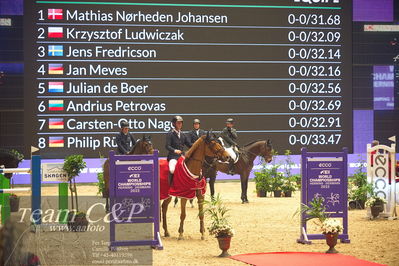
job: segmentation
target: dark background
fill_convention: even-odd
[[[24,111],[23,72],[23,32],[22,23],[23,17],[19,15],[14,16],[6,15],[1,15],[0,18],[12,18],[12,26],[0,26],[0,71],[3,71],[0,83],[0,89],[2,97],[0,99],[0,148],[14,148],[22,151],[24,148],[24,133],[23,129],[24,121]],[[399,52],[399,44],[396,43],[397,33],[389,32],[385,33],[379,32],[363,32],[364,22],[353,22],[353,109],[358,110],[373,110],[373,66],[394,64],[393,59]],[[398,74],[396,74],[395,101],[395,109],[387,111],[374,111],[374,138],[382,140],[387,138],[397,133],[399,128],[399,109]],[[399,18],[399,5],[398,1],[394,1],[394,19],[397,25]],[[0,2],[0,8],[6,4],[22,5],[21,1],[3,1]],[[385,24],[384,23],[371,23],[368,24]],[[32,119],[36,118],[32,114]],[[187,120],[192,119],[187,116]],[[394,24],[391,22],[386,24]]]

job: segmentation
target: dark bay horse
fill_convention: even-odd
[[[265,162],[269,163],[272,159],[272,144],[270,140],[264,140],[260,141],[254,141],[244,146],[240,151],[240,156],[238,160],[234,165],[234,172],[240,175],[241,187],[241,197],[242,203],[248,203],[247,192],[249,176],[254,164],[254,159],[258,156],[262,156]],[[229,173],[228,164],[219,162],[211,159],[207,159],[203,166],[203,174],[205,177],[210,179],[209,184],[210,184],[211,196],[213,197],[215,192],[214,187],[217,171],[220,171],[224,173]]]
[[[151,141],[151,137],[143,135],[142,139],[139,139],[133,147],[129,154],[130,155],[137,154],[135,155],[148,154],[153,154],[154,150],[153,145]],[[104,196],[106,199],[106,211],[110,210],[109,209],[109,159],[108,159],[104,162],[103,167],[103,176],[105,185],[104,190]]]
[[[190,173],[195,176],[199,176],[198,180],[191,177],[179,177],[176,175],[179,165],[176,166],[173,182],[171,186],[168,185],[168,171],[165,171],[164,167],[168,167],[168,163],[160,163],[161,167],[160,173],[166,173],[160,175],[161,193],[161,200],[163,200],[162,207],[162,220],[165,238],[166,237],[170,236],[167,227],[167,214],[168,206],[172,198],[170,195],[175,196],[180,196],[175,192],[179,190],[179,184],[182,185],[185,181],[187,185],[193,183],[197,185],[201,184],[203,187],[196,186],[191,188],[184,187],[185,191],[182,191],[192,194],[194,189],[195,193],[192,197],[197,197],[199,209],[201,239],[204,239],[204,235],[205,231],[203,209],[204,199],[204,195],[206,184],[205,180],[201,176],[201,170],[206,156],[224,161],[230,158],[228,154],[217,140],[215,135],[208,132],[207,134],[199,138],[188,151],[185,155],[184,162],[180,164],[180,167],[183,163]],[[179,239],[183,239],[184,225],[184,221],[186,217],[186,205],[188,198],[181,197],[181,210],[179,231]]]
[[[18,168],[19,163],[22,161],[23,157],[19,157],[18,154],[12,151],[5,149],[0,149],[0,166],[4,166],[4,168]],[[4,176],[9,179],[11,178],[13,174],[11,173],[5,173]]]

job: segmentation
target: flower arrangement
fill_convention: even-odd
[[[221,224],[217,225],[213,224],[209,227],[208,228],[210,235],[214,235],[216,237],[220,237],[233,236],[234,234],[234,230],[231,225],[227,224]]]
[[[296,182],[293,177],[288,177],[290,178],[284,178],[283,180],[282,189],[284,192],[295,191],[297,187],[297,186]]]
[[[327,219],[320,225],[321,233],[326,234],[330,234],[341,233],[343,229],[343,228],[340,221],[336,219],[333,219],[329,218]]]
[[[386,203],[386,200],[380,197],[374,195],[367,199],[367,200],[365,204],[366,207],[372,207],[384,204]]]
[[[205,205],[206,207],[203,212],[208,216],[209,216],[211,220],[211,224],[208,228],[210,235],[214,235],[216,238],[221,237],[230,237],[234,235],[234,231],[232,227],[228,221],[228,217],[227,213],[230,211],[223,203],[219,193],[217,196],[208,201],[205,201]]]

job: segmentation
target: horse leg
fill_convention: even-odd
[[[178,199],[176,196],[174,199],[174,203],[173,207],[176,207],[178,203]]]
[[[214,197],[215,191],[215,187],[216,175],[211,177],[210,176],[209,183],[211,195],[212,200]]]
[[[200,190],[196,190],[196,194],[198,202],[199,212],[200,226],[201,240],[203,240],[205,239],[204,234],[205,233],[204,218],[203,208],[204,202],[204,197],[201,192]]]
[[[170,196],[169,198],[165,199],[162,203],[162,224],[164,231],[164,235],[165,237],[169,237],[170,235],[167,228],[167,218],[166,213],[167,215],[168,206],[172,199]]]
[[[193,199],[190,199],[189,201],[191,205],[191,208],[194,208]]]
[[[181,209],[180,222],[179,231],[178,229],[179,235],[178,240],[180,240],[184,239],[183,234],[184,230],[183,225],[184,227],[184,221],[186,217],[186,207],[187,199],[183,198],[180,199],[181,203]]]
[[[248,182],[249,174],[245,173],[244,173],[240,175],[241,185],[241,191],[242,189],[241,195],[241,199],[243,204],[245,203],[249,203],[248,199],[247,198],[247,194]]]

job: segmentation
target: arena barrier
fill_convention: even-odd
[[[31,161],[31,168],[0,168],[0,194],[1,216],[1,222],[3,225],[10,216],[9,193],[27,192],[31,191],[31,196],[32,222],[36,225],[41,224],[41,157],[38,155],[33,155]],[[10,188],[10,181],[2,175],[6,173],[31,173],[31,187],[25,188]]]
[[[302,154],[301,168],[302,176],[301,205],[308,205],[311,200],[316,197],[321,197],[325,199],[324,203],[329,217],[342,219],[343,231],[338,237],[342,243],[350,243],[348,232],[348,195],[347,191],[348,183],[348,176],[347,172],[348,168],[347,158],[348,152],[348,148],[343,148],[341,152],[308,152],[306,148],[301,149]],[[312,240],[321,239],[325,239],[324,234],[307,234],[307,215],[301,212],[300,236],[297,242],[304,244],[310,244]]]
[[[396,177],[396,145],[392,143],[390,147],[385,145],[377,145],[373,147],[369,144],[367,144],[367,174],[368,182],[373,185],[375,194],[380,197],[385,199],[387,202],[383,211],[379,216],[391,219],[397,219],[396,202],[396,182],[399,181]],[[371,217],[370,209],[367,216]]]

